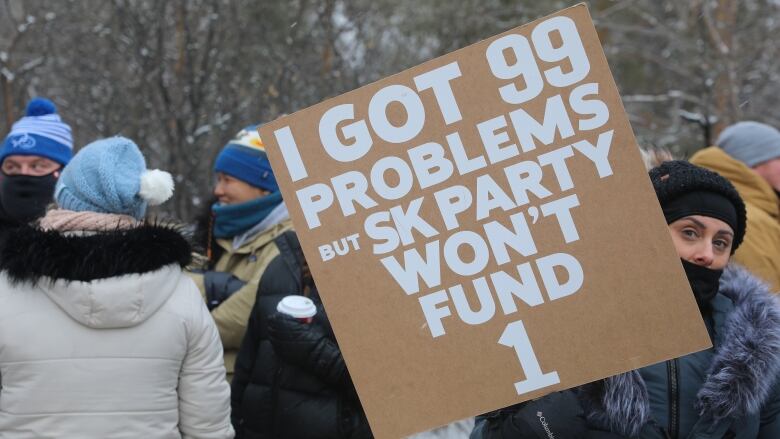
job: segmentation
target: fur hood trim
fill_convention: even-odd
[[[698,405],[702,417],[710,417],[714,422],[726,418],[735,418],[758,413],[766,401],[780,371],[780,301],[771,292],[768,286],[743,268],[731,264],[724,272],[720,281],[720,293],[734,302],[734,308],[728,314],[721,330],[724,342],[717,349],[706,380],[697,395]],[[639,373],[635,370],[580,387],[580,396],[588,419],[592,424],[625,436],[636,436],[650,418],[650,407],[646,386]]]
[[[138,227],[121,230],[115,230],[86,235],[65,234],[55,231],[46,231],[28,226],[23,226],[4,233],[0,249],[0,268],[12,283],[30,282],[36,284],[41,278],[72,281],[90,281],[131,274],[140,274],[158,270],[168,265],[175,264],[184,267],[190,263],[191,251],[189,243],[175,226],[145,223]]]
[[[708,377],[697,396],[702,414],[711,414],[716,420],[732,417],[739,417],[758,412],[768,396],[780,371],[780,303],[777,296],[773,295],[766,284],[742,268],[733,267],[724,272],[720,284],[720,292],[734,302],[735,308],[729,313],[722,330],[724,337],[708,373]]]
[[[641,429],[650,420],[650,413],[649,398],[646,385],[638,370],[634,370],[581,386],[579,390],[579,395],[588,423],[611,432],[616,432],[623,436],[634,437],[638,435]]]

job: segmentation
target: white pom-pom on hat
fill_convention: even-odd
[[[142,199],[146,200],[151,206],[159,205],[171,198],[174,190],[174,181],[172,175],[167,172],[156,169],[154,170],[148,170],[141,175],[141,181],[139,195]]]

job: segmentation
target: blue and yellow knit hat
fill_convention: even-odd
[[[0,164],[9,155],[32,155],[45,157],[63,165],[67,164],[72,157],[73,141],[70,126],[62,121],[56,110],[55,106],[50,100],[43,98],[34,98],[28,103],[24,117],[14,123],[10,132],[6,137],[0,152]]]
[[[241,130],[222,150],[215,160],[214,171],[224,173],[240,180],[252,186],[275,193],[279,188],[269,161],[262,141],[255,125],[251,125]]]

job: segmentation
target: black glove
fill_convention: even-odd
[[[483,439],[494,438],[508,439],[517,437],[545,439],[553,436],[557,438],[580,438],[588,429],[583,415],[583,411],[573,391],[562,391],[553,393],[539,399],[528,401],[490,413],[485,416],[487,423],[483,430]]]
[[[332,385],[344,385],[348,380],[346,366],[337,344],[327,336],[325,331],[316,321],[308,324],[276,311],[268,317],[268,336],[276,354],[289,363],[300,367]]]
[[[227,272],[211,271],[206,271],[203,273],[207,307],[211,311],[219,305],[247,283]]]

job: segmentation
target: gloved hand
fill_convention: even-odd
[[[211,311],[219,305],[247,283],[228,272],[212,271],[205,271],[203,274],[207,307]]]
[[[315,322],[309,323],[303,323],[292,317],[278,312],[275,312],[268,317],[268,336],[276,354],[289,363],[300,367],[317,376],[330,384],[341,385],[345,383],[347,375],[346,367],[339,348],[336,343],[327,336],[323,328]]]
[[[567,390],[567,391],[554,392],[546,396],[523,403],[521,408],[515,413],[512,420],[515,426],[528,429],[541,437],[548,437],[551,432],[557,437],[576,437],[587,429],[583,411],[575,393]]]
[[[486,423],[482,430],[482,438],[512,438],[516,437],[546,439],[553,436],[557,438],[581,438],[588,429],[583,415],[583,411],[573,391],[555,392],[544,397],[514,405],[485,415]]]

